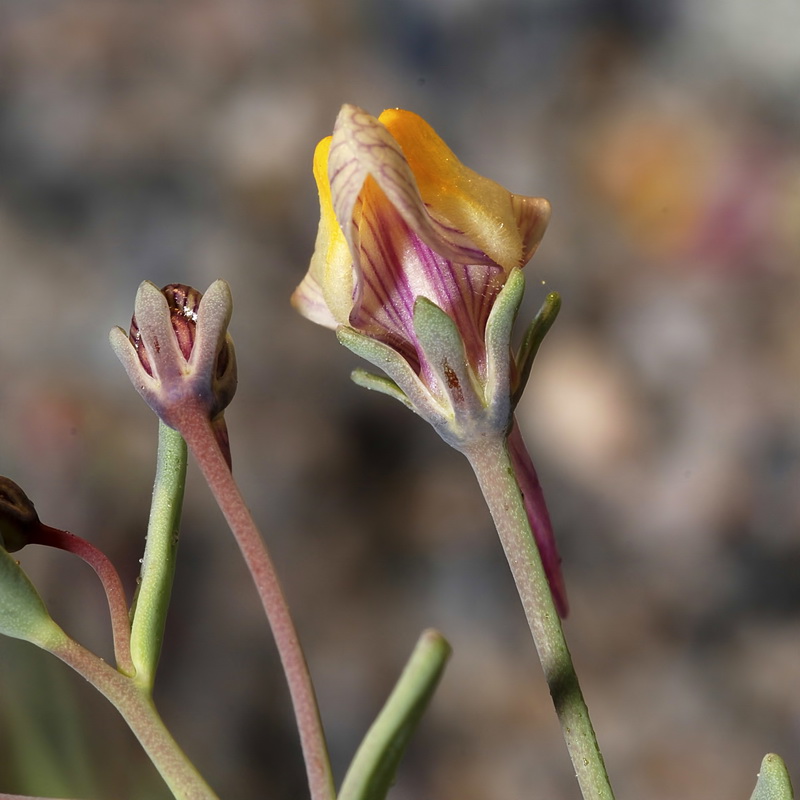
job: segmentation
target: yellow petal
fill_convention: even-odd
[[[348,322],[353,303],[354,277],[352,257],[348,245],[334,212],[328,170],[328,165],[331,137],[327,137],[318,144],[314,155],[313,170],[318,189],[320,208],[320,220],[314,251],[307,274],[292,296],[292,304],[305,316],[312,321],[333,328]]]
[[[489,256],[508,271],[527,262],[540,239],[549,218],[549,204],[546,200],[513,195],[501,186],[464,166],[428,123],[416,114],[398,109],[383,111],[379,119],[400,146],[415,178],[423,201],[432,215],[446,221],[466,234]]]

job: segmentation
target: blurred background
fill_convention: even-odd
[[[232,285],[240,386],[228,416],[236,475],[278,563],[316,681],[338,779],[424,626],[439,627],[455,647],[445,678],[400,771],[391,800],[570,800],[579,794],[506,564],[466,461],[398,404],[349,383],[356,359],[287,304],[311,256],[319,216],[310,157],[344,101],[367,108],[406,107],[425,116],[466,164],[518,193],[548,197],[554,220],[528,271],[527,318],[550,290],[560,290],[565,306],[539,357],[519,414],[556,523],[572,610],[565,627],[618,798],[749,798],[762,755],[776,750],[800,781],[800,205],[800,7],[792,0],[396,0],[172,0],[4,0],[0,8],[0,471],[24,486],[44,521],[87,537],[111,556],[132,592],[143,542],[154,469],[157,422],[130,385],[106,342],[109,328],[128,324],[140,280],[206,285],[222,276]],[[178,572],[156,700],[176,737],[222,797],[297,800],[307,796],[295,730],[274,647],[237,550],[195,467],[190,469]],[[114,710],[65,667],[23,642],[1,641],[0,651],[0,790],[81,798],[165,798],[168,794]],[[19,555],[57,620],[82,643],[111,658],[105,603],[88,569],[63,554],[30,548]]]

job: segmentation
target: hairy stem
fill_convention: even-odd
[[[272,630],[286,677],[298,726],[312,800],[335,800],[335,790],[325,738],[314,689],[302,647],[274,566],[265,544],[236,484],[209,422],[201,411],[194,413],[185,413],[181,420],[180,429],[235,537],[254,582]]]
[[[152,691],[161,650],[174,577],[187,464],[187,448],[180,434],[159,420],[159,438],[156,473],[147,534],[138,588],[131,613],[131,654],[136,670],[135,682],[148,692]]]
[[[64,634],[57,641],[50,643],[47,649],[75,670],[97,689],[115,706],[139,741],[177,800],[217,800],[217,796],[188,759],[165,726],[154,705],[149,693],[138,687],[131,678],[126,677]]]
[[[504,437],[499,436],[465,448],[464,452],[474,470],[495,524],[517,587],[583,797],[587,800],[613,800],[613,793],[557,612],[531,528]]]

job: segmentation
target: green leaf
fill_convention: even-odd
[[[784,762],[777,754],[767,754],[762,761],[760,770],[755,788],[749,800],[793,800],[794,796],[790,778]]]
[[[384,800],[394,780],[394,776],[407,744],[422,716],[435,690],[451,650],[450,646],[441,634],[433,630],[426,630],[421,636],[405,668],[384,707],[367,733],[348,770],[337,800]]]
[[[16,560],[4,549],[0,547],[0,634],[30,642],[47,649],[52,642],[63,639],[64,634],[48,613],[42,600],[34,587]]]

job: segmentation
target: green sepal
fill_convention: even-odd
[[[451,651],[450,645],[438,631],[428,629],[421,636],[395,687],[377,718],[367,733],[348,770],[338,796],[338,800],[384,800],[393,783],[395,774],[408,742],[420,720],[435,690]]]
[[[551,292],[547,297],[527,330],[516,358],[518,377],[512,396],[512,404],[515,408],[523,393],[529,377],[534,359],[545,336],[555,321],[561,307],[561,298],[558,292]]]
[[[0,634],[30,642],[46,649],[54,642],[62,640],[64,636],[63,632],[50,616],[41,598],[31,582],[16,560],[4,549],[0,547]]]
[[[790,778],[786,767],[781,757],[775,754],[767,754],[763,759],[755,788],[749,800],[793,800],[794,795]]]
[[[419,296],[415,299],[413,318],[414,329],[421,347],[432,366],[438,372],[443,364],[447,363],[454,367],[466,361],[464,343],[456,324],[450,316],[437,305],[424,296]]]
[[[405,396],[412,409],[430,421],[441,414],[441,409],[404,357],[388,345],[345,326],[341,326],[335,331],[339,342],[357,355],[385,372]]]
[[[463,438],[464,433],[474,421],[484,417],[485,408],[483,387],[478,386],[473,372],[468,363],[464,341],[454,320],[438,306],[422,295],[415,300],[413,322],[418,342],[428,364],[435,374],[439,385],[437,393],[446,399],[446,403],[452,410],[453,420],[447,423],[445,429],[439,431],[448,443],[453,444]]]
[[[485,340],[487,365],[486,398],[487,406],[495,409],[498,417],[508,416],[509,397],[511,374],[511,340],[512,330],[524,295],[525,279],[521,270],[516,268],[510,272],[505,285],[497,297],[488,318],[485,331]]]
[[[351,380],[360,387],[379,392],[389,396],[399,401],[413,411],[415,409],[408,398],[394,381],[386,377],[373,374],[361,368],[357,368],[351,372]]]

